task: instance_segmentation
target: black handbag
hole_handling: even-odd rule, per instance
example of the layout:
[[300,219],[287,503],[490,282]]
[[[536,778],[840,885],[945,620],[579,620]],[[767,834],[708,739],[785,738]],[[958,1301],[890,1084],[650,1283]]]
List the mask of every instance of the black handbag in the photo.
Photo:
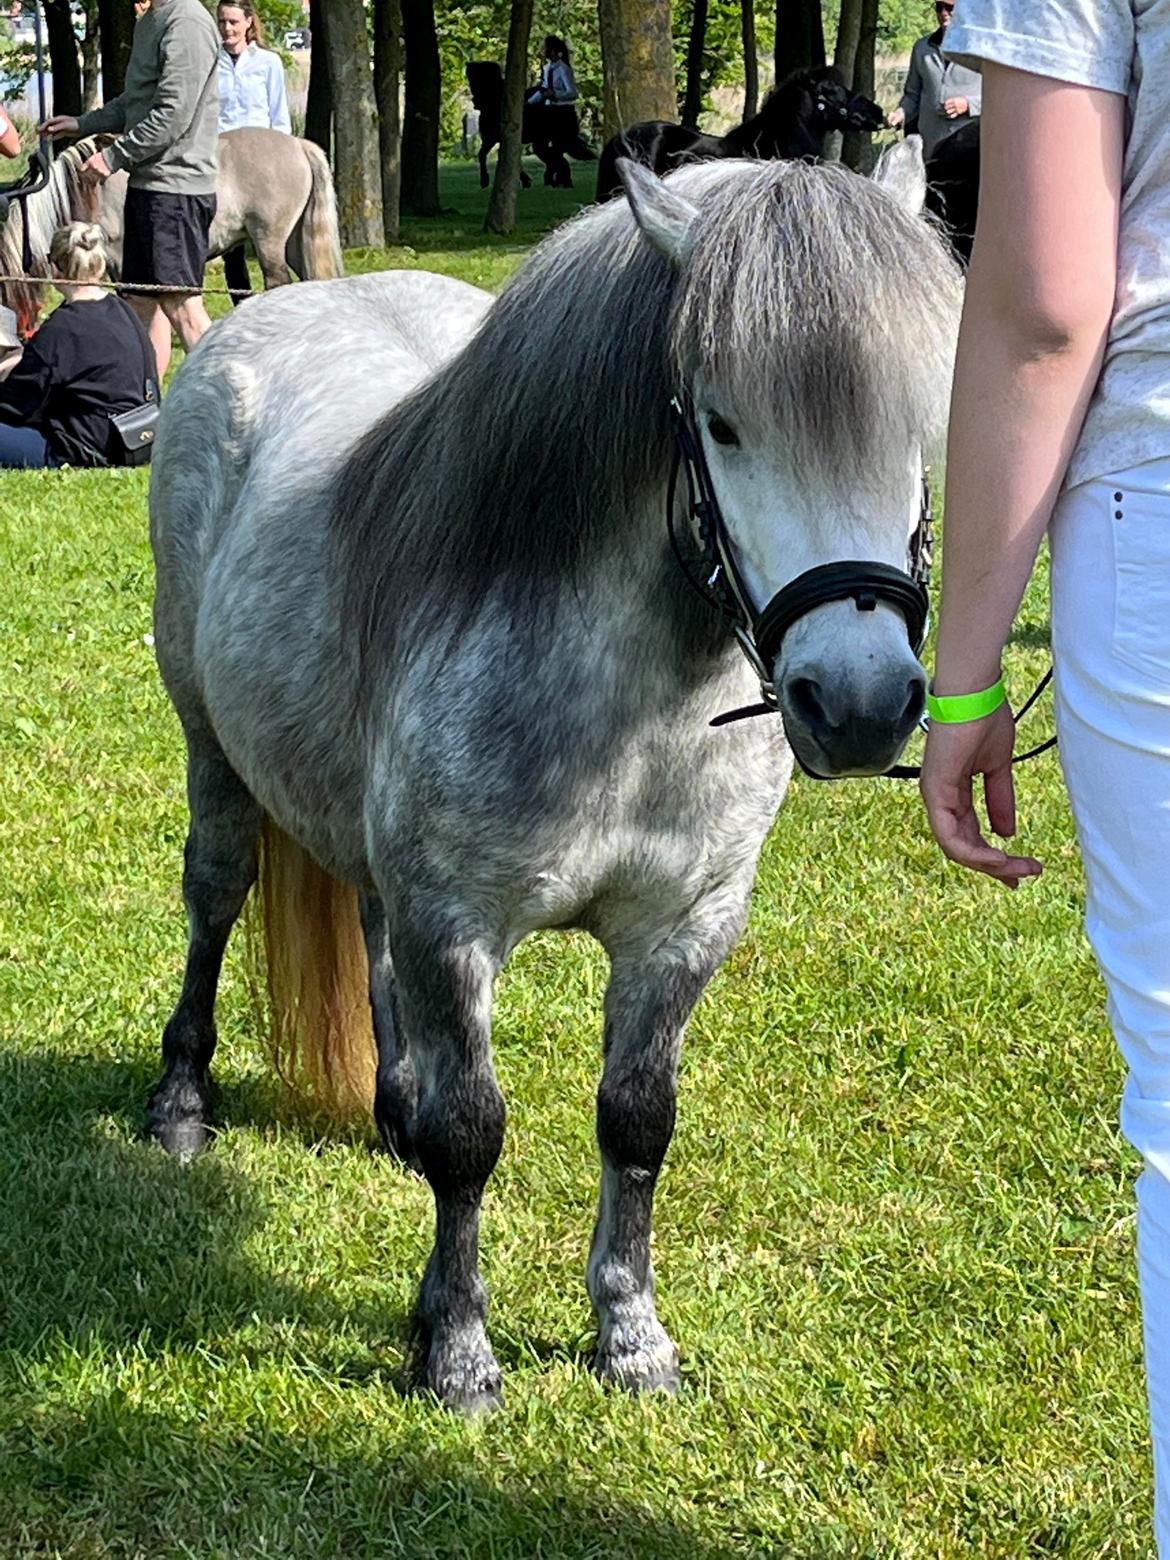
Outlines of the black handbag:
[[143,360],[145,372],[143,403],[122,412],[109,414],[115,464],[133,467],[147,464],[150,460],[160,414],[159,391],[153,360],[153,348],[148,359],[144,347]]

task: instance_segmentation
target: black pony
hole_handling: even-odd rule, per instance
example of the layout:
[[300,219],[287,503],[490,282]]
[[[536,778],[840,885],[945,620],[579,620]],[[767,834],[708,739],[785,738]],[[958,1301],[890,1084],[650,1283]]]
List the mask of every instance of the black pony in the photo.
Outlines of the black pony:
[[719,158],[794,159],[819,158],[827,133],[838,130],[874,131],[884,126],[885,116],[879,105],[862,96],[851,94],[838,70],[831,66],[795,72],[768,94],[758,114],[720,138],[662,120],[635,124],[608,141],[600,157],[597,200],[607,199],[622,189],[616,168],[618,158],[630,158],[649,167],[660,176],[685,161]]
[[926,207],[944,226],[953,248],[965,266],[970,260],[976,223],[980,170],[980,122],[976,117],[941,140],[926,163],[927,190]]
[[[545,182],[571,186],[565,157],[591,162],[597,156],[581,137],[576,111],[568,105],[560,105],[551,113],[545,105],[527,103],[527,88],[523,116],[521,139],[546,164]],[[487,166],[488,153],[500,142],[504,83],[502,68],[495,62],[473,61],[466,64],[466,76],[473,103],[479,115],[479,159],[482,188],[487,188],[490,181]],[[522,168],[521,185],[527,189],[532,182]]]

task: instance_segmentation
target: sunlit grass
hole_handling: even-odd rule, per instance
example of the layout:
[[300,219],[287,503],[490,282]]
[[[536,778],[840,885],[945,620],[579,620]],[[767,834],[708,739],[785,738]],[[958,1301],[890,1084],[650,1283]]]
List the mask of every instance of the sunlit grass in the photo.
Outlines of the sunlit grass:
[[[1147,1466],[1132,1248],[1132,1162],[1113,1125],[1121,1079],[1080,926],[1082,884],[1054,757],[1020,774],[1021,843],[1047,862],[1042,881],[1013,896],[945,867],[929,842],[912,787],[877,781],[820,787],[798,778],[765,853],[748,933],[694,1017],[683,1064],[678,1129],[660,1189],[655,1248],[662,1316],[683,1346],[685,1386],[677,1401],[631,1401],[598,1388],[587,1372],[590,1326],[582,1279],[597,1180],[592,1118],[605,961],[584,937],[539,937],[524,945],[499,983],[495,1053],[510,1112],[507,1147],[486,1201],[483,1257],[508,1402],[490,1423],[465,1424],[398,1393],[412,1293],[430,1244],[427,1188],[355,1140],[314,1142],[283,1116],[267,1079],[239,964],[230,960],[222,994],[220,1132],[212,1152],[184,1172],[138,1138],[185,939],[178,880],[185,822],[181,746],[148,646],[151,583],[142,475],[41,473],[2,478],[0,935],[0,1553],[86,1556],[722,1557],[1148,1555]],[[416,230],[409,259],[494,285],[520,256],[478,234],[481,193],[464,169],[446,186],[467,217]],[[1044,667],[1045,601],[1036,589],[1007,669],[1017,689]],[[535,190],[541,222],[565,213],[564,195]]]

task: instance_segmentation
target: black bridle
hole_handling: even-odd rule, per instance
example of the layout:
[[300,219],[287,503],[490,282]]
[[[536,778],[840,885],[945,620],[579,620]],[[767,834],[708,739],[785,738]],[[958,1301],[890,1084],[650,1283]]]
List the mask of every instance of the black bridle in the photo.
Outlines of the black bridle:
[[[26,203],[29,197],[47,186],[51,176],[51,160],[48,140],[42,135],[35,151],[31,154],[26,172],[12,184],[0,184],[0,226],[10,219],[12,205],[19,205],[22,219],[22,270],[28,274],[32,268],[31,235]],[[39,0],[32,0],[35,48],[35,68],[38,87],[39,122],[43,124],[47,118],[46,77],[40,5]]]
[[[812,610],[829,602],[852,599],[860,612],[872,612],[880,600],[899,609],[904,619],[911,648],[917,656],[925,641],[929,615],[928,588],[933,548],[933,520],[927,481],[924,473],[919,519],[908,549],[908,572],[878,561],[848,560],[821,565],[805,571],[776,593],[761,611],[757,611],[742,577],[712,482],[690,398],[682,392],[671,401],[675,447],[668,489],[667,515],[670,538],[677,561],[693,587],[724,616],[760,683],[762,703],[715,716],[713,726],[780,710],[770,669],[790,628]],[[685,471],[689,493],[689,512],[703,570],[700,580],[681,550],[676,530],[675,499],[679,469]]]
[[[905,622],[909,643],[916,657],[922,653],[929,624],[929,585],[933,560],[934,524],[927,471],[922,474],[919,518],[909,541],[906,571],[873,560],[848,560],[817,566],[798,575],[757,612],[742,576],[714,488],[689,394],[682,390],[671,401],[674,448],[667,494],[667,526],[674,556],[691,586],[722,614],[760,683],[762,702],[723,713],[710,721],[713,727],[780,711],[771,670],[788,630],[810,611],[829,602],[853,599],[859,612],[873,612],[880,600],[899,609]],[[694,572],[694,560],[685,556],[677,535],[675,499],[680,468],[685,471],[689,494],[688,513],[702,571],[701,577]],[[889,778],[917,779],[920,766],[895,765],[883,773]],[[1052,676],[1050,670],[1015,717],[1017,721],[1030,710]],[[1056,742],[1055,736],[1013,759],[1017,763],[1049,750]],[[807,767],[794,755],[811,778],[826,779]]]

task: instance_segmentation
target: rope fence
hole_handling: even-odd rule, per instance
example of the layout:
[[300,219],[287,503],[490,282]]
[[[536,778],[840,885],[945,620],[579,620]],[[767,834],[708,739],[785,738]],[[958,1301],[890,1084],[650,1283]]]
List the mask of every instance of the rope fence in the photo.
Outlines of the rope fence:
[[[117,292],[125,291],[142,294],[164,294],[169,293],[218,295],[232,297],[251,297],[254,290],[204,285],[197,287],[187,284],[140,284],[120,282],[104,279],[97,282],[70,285],[85,285],[98,286]],[[48,276],[39,276],[27,273],[14,274],[0,274],[0,284],[11,283],[45,285],[54,285],[54,279]]]

